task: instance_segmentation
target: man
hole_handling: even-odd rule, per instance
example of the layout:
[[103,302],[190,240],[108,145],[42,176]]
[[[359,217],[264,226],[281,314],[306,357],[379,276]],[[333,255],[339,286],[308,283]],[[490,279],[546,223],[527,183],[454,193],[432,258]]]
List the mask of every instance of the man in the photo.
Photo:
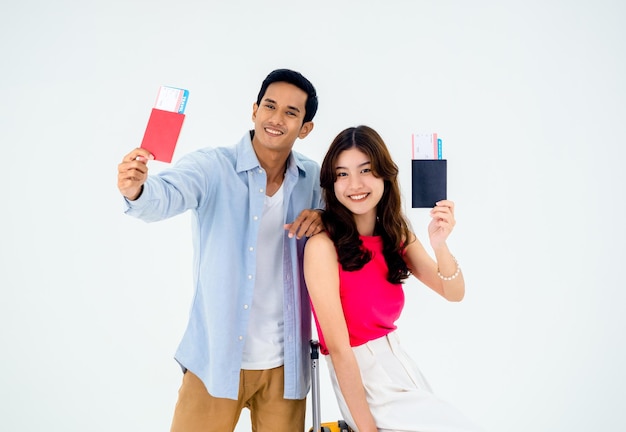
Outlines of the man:
[[318,209],[320,205],[319,164],[291,150],[297,138],[303,139],[311,132],[317,107],[317,96],[314,86],[300,73],[286,69],[279,69],[270,73],[263,82],[252,112],[254,127],[235,146],[200,149],[184,157],[174,166],[156,175],[148,175],[147,161],[153,158],[147,150],[138,148],[126,155],[118,167],[118,187],[127,202],[126,213],[146,221],[162,220],[190,210],[192,214],[195,290],[188,325],[175,356],[184,373],[171,427],[172,432],[233,431],[243,408],[250,408],[252,427],[259,432],[303,430],[309,381],[308,344],[310,337],[310,306],[301,270],[304,241],[322,229]]

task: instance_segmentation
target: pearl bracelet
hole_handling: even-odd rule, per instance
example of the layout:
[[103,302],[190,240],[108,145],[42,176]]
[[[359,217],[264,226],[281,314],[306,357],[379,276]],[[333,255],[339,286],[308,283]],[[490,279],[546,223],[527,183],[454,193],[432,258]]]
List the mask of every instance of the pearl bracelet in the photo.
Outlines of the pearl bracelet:
[[452,257],[457,267],[455,272],[452,276],[446,277],[441,274],[439,270],[439,268],[437,273],[439,277],[439,278],[445,281],[449,281],[454,279],[460,274],[460,270],[461,270],[455,257],[453,255]]

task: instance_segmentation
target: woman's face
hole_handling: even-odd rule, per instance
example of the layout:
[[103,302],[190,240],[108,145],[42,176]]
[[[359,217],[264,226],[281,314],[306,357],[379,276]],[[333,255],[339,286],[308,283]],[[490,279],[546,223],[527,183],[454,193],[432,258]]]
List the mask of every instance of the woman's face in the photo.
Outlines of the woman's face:
[[334,191],[338,201],[356,215],[366,215],[371,213],[375,218],[376,212],[376,208],[384,192],[384,179],[375,177],[371,169],[371,162],[369,157],[357,148],[351,148],[340,153],[335,164],[335,176]]

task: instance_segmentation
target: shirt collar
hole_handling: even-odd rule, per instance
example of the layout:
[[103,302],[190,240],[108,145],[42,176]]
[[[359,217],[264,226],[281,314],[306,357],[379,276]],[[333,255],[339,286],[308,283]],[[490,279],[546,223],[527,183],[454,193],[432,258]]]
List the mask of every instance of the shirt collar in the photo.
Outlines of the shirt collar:
[[[252,130],[245,134],[239,142],[236,147],[237,160],[236,167],[237,173],[255,169],[261,167],[252,145],[252,138],[254,131]],[[287,169],[286,174],[292,176],[305,175],[306,173],[301,161],[295,155],[293,151],[291,151],[287,163]]]

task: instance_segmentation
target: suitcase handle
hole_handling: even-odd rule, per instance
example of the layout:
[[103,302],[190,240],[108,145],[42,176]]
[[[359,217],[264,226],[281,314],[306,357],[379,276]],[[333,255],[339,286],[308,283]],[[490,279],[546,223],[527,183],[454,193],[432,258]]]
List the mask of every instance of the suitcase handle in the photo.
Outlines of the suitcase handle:
[[313,432],[321,432],[320,402],[320,394],[319,371],[318,367],[319,365],[319,342],[316,340],[311,340],[310,343],[311,370],[312,390],[312,406],[313,428]]

